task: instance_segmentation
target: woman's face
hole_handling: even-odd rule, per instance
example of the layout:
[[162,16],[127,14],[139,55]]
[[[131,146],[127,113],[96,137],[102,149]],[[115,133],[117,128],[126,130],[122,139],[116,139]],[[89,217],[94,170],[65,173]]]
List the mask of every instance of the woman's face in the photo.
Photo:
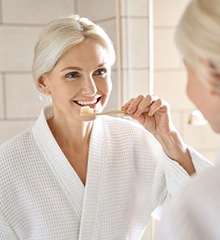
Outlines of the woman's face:
[[211,91],[208,87],[204,85],[200,79],[198,79],[198,77],[193,69],[186,63],[185,64],[188,76],[187,86],[186,90],[189,98],[197,107],[203,114],[205,118],[206,118],[213,129],[216,132],[220,133],[220,95]]
[[59,60],[53,70],[49,73],[41,77],[39,81],[39,85],[51,94],[54,110],[54,115],[56,114],[83,119],[80,115],[80,110],[82,106],[88,106],[94,109],[95,112],[101,112],[107,103],[112,89],[111,74],[111,67],[109,63],[109,57],[107,51],[99,44],[90,40],[85,40],[85,41],[70,48]]

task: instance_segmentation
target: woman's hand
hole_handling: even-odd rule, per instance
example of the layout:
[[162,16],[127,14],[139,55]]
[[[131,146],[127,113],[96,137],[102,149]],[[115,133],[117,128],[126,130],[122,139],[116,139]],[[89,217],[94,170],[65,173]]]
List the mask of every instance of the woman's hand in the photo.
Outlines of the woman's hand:
[[130,99],[128,102],[123,105],[121,109],[124,111],[126,111],[129,116],[136,120],[141,124],[157,138],[159,134],[160,135],[164,135],[169,134],[172,129],[174,128],[170,117],[170,112],[168,103],[162,99],[155,96],[148,95],[145,97],[141,95],[138,96],[138,97]]
[[186,146],[178,132],[171,121],[170,112],[169,106],[167,102],[162,99],[155,96],[148,95],[145,97],[141,95],[131,99],[121,107],[122,110],[127,112],[128,115],[139,122],[141,124],[150,132],[154,135],[154,136],[160,143],[163,149],[167,156],[176,161],[191,175],[195,172],[194,166],[190,155]]

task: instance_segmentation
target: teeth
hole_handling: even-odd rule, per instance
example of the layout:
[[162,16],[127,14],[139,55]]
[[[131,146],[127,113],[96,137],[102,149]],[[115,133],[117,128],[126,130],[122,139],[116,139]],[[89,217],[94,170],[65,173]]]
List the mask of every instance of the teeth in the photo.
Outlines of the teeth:
[[96,103],[97,101],[97,99],[96,99],[92,101],[77,101],[78,104],[83,105],[91,105]]

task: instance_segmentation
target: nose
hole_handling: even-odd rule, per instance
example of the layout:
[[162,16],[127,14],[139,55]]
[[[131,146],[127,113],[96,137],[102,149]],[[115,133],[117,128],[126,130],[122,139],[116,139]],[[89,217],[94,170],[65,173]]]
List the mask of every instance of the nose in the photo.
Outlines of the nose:
[[93,96],[97,93],[97,89],[96,84],[92,76],[88,76],[85,80],[84,82],[83,89],[83,94],[86,96]]

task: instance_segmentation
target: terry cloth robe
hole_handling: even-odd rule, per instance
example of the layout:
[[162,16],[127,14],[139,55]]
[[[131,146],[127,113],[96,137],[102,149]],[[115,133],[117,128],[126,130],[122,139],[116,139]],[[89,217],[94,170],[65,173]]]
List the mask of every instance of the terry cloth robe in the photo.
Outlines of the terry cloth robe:
[[163,212],[162,220],[159,226],[156,239],[159,240],[206,240],[220,240],[220,189],[220,163],[217,163],[215,167],[204,172],[184,186],[178,194],[176,194],[175,198],[171,199]]
[[[139,124],[125,119],[110,117],[99,117],[95,120],[91,136],[88,160],[87,180],[84,186],[76,173],[67,160],[54,138],[47,124],[47,119],[53,115],[51,107],[45,107],[32,129],[26,130],[0,146],[0,240],[7,240],[103,240],[135,240],[140,238],[154,209],[163,202],[168,194],[173,195],[190,177],[178,163],[168,158],[163,152],[161,147],[152,135]],[[192,158],[197,172],[211,165],[208,161],[191,149]]]

